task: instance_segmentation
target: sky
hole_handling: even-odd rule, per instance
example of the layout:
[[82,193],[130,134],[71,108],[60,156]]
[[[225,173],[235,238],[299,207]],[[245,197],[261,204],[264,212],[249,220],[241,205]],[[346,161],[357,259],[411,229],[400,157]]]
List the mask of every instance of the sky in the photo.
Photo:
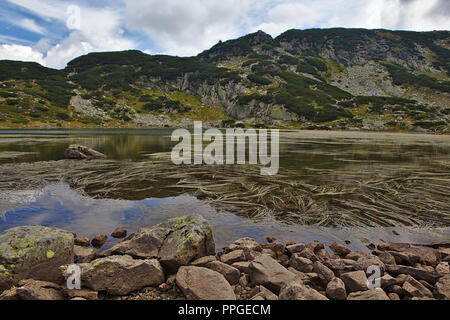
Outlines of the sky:
[[450,0],[184,0],[20,0],[0,0],[0,60],[4,59],[37,62],[48,67],[60,69],[65,67],[68,62],[77,57],[91,52],[114,51],[137,49],[150,54],[167,54],[181,56],[193,56],[211,47],[218,42],[236,38],[255,31],[262,30],[275,37],[289,29],[327,28],[336,27],[422,31],[443,30],[450,30]]

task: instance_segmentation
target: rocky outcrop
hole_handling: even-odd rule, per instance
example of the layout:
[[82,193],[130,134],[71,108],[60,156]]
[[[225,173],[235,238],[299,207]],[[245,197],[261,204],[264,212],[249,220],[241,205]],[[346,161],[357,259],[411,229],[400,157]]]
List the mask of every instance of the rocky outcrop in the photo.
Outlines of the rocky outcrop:
[[0,290],[7,289],[22,279],[33,279],[47,281],[57,281],[59,277],[57,271],[60,265],[74,262],[74,237],[72,233],[60,229],[37,226],[25,226],[10,229],[0,233]]
[[64,159],[82,160],[103,159],[107,157],[103,154],[99,152],[88,147],[77,145],[71,145],[64,153]]
[[101,256],[107,256],[112,254],[119,255],[127,254],[136,258],[157,258],[163,266],[167,273],[171,274],[175,274],[180,266],[186,265],[196,259],[210,255],[215,254],[215,245],[211,227],[205,219],[197,215],[192,216],[176,218],[150,228],[144,228],[131,235],[123,241],[104,252]]

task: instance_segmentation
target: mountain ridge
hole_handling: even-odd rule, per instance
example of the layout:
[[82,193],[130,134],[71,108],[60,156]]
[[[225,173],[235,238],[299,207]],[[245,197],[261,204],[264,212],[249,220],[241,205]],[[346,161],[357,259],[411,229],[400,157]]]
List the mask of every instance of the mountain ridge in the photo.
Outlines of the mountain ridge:
[[289,30],[274,38],[262,31],[219,43],[193,57],[177,57],[165,55],[148,55],[138,50],[114,52],[91,53],[72,60],[65,69],[57,70],[43,67],[35,63],[0,60],[0,126],[7,127],[22,126],[75,127],[82,126],[131,127],[189,126],[193,120],[204,120],[211,126],[232,126],[356,130],[426,131],[441,133],[448,132],[450,108],[450,31],[422,32],[334,28],[326,29]]

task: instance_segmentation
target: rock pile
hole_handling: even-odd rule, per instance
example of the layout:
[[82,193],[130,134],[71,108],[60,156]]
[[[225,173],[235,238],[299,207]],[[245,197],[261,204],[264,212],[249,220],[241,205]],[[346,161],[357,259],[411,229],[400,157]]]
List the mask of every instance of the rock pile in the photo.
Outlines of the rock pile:
[[[12,269],[12,249],[4,250],[26,238],[25,234],[12,229],[0,234],[2,249],[0,253],[0,278],[3,285],[0,300],[11,299],[166,299],[171,297],[198,300],[216,299],[225,300],[413,300],[450,299],[450,253],[447,246],[436,244],[432,250],[403,243],[381,243],[371,252],[353,251],[338,243],[327,246],[317,241],[305,244],[299,243],[283,244],[275,241],[263,244],[249,238],[239,239],[216,254],[211,226],[202,217],[194,215],[170,220],[149,228],[142,228],[108,250],[98,253],[93,248],[77,246],[73,250],[73,235],[59,230],[35,229],[33,239],[44,238],[48,240],[26,248],[28,254],[14,260],[14,264],[21,265],[21,269]],[[55,274],[50,281],[26,270],[42,263],[42,256],[32,263],[24,258],[34,251],[43,252],[43,247],[55,253],[52,257],[44,257],[60,265],[57,269],[53,263],[50,270]],[[82,290],[68,290],[64,280],[71,277],[69,264],[81,255],[89,258],[76,266],[80,267]],[[65,240],[67,235],[67,245],[57,247],[52,243]],[[372,272],[374,265],[380,273],[378,278],[373,279]],[[53,238],[48,236],[49,231],[54,233]],[[79,253],[80,249],[93,251]]]

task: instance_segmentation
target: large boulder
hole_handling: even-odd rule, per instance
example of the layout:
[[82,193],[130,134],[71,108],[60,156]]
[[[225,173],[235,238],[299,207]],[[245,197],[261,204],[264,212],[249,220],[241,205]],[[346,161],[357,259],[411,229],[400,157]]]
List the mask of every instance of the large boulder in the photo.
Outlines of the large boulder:
[[64,152],[64,159],[85,160],[99,159],[103,159],[107,157],[103,154],[99,152],[88,147],[83,146],[79,145],[70,145],[68,149]]
[[215,255],[215,245],[211,226],[204,218],[198,215],[191,215],[191,216],[176,218],[149,228],[144,228],[126,238],[126,239],[101,254],[102,256],[115,255],[130,255],[136,258],[144,258],[146,259],[157,258],[163,266],[165,271],[170,274],[175,274],[180,266],[187,265],[194,260],[209,255]]
[[269,255],[263,254],[250,263],[249,268],[249,277],[252,285],[262,285],[266,287],[276,293],[278,293],[282,287],[291,282],[296,278],[295,274],[291,272],[284,267]]
[[184,266],[179,268],[176,278],[176,282],[178,286],[188,300],[236,300],[236,297],[231,286],[222,274],[212,270],[202,267]]
[[[78,265],[81,271],[81,282],[82,286],[96,291],[105,291],[113,295],[125,295],[145,287],[155,287],[161,284],[165,281],[165,275],[159,262],[155,259],[134,259],[130,256],[125,255],[121,256],[111,256],[94,260],[90,263],[83,263]],[[63,275],[66,279],[72,274],[68,273],[67,266],[63,266],[61,269]]]
[[47,281],[58,281],[60,275],[58,268],[62,265],[74,262],[74,237],[72,233],[60,229],[37,226],[24,226],[10,229],[0,233],[0,290],[5,290],[16,284],[22,279],[31,279]]

